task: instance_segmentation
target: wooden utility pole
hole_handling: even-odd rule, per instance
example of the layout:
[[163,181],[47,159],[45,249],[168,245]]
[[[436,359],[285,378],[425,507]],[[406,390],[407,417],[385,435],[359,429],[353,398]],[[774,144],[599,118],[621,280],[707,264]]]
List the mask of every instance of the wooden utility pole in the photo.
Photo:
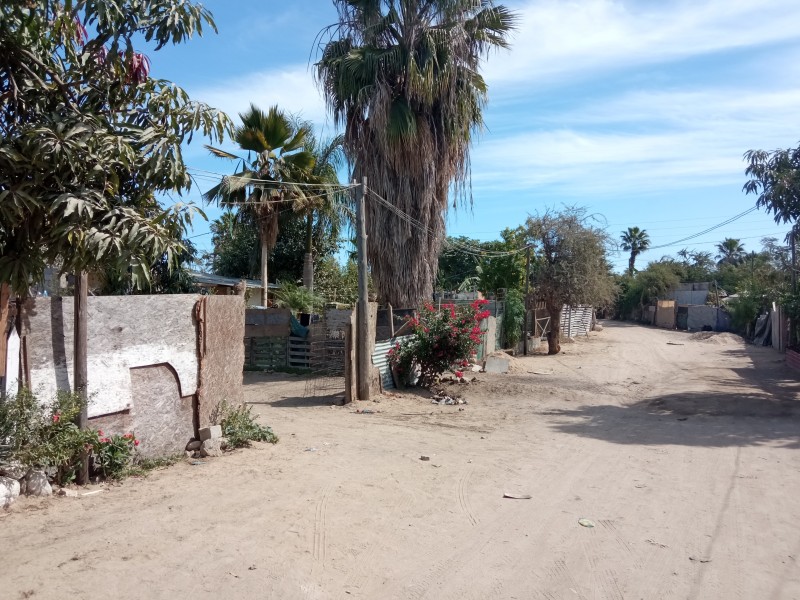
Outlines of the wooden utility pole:
[[[77,424],[80,429],[85,429],[88,425],[87,387],[88,379],[88,363],[87,359],[88,327],[87,311],[88,295],[88,276],[86,272],[80,272],[75,275],[74,298],[74,357],[73,361],[74,373],[74,392],[81,396],[82,404],[80,412],[77,418]],[[78,485],[86,485],[88,481],[88,454],[84,451],[81,455],[81,466],[76,475]]]
[[[792,292],[796,297],[797,291],[797,277],[796,254],[796,233],[794,227],[790,233],[791,266],[791,274]],[[790,318],[790,337],[789,344],[793,346],[797,343],[797,328],[798,324],[796,318]]]
[[357,190],[357,247],[358,281],[357,324],[356,347],[357,387],[359,400],[370,400],[370,382],[369,378],[370,364],[368,331],[369,315],[368,289],[367,249],[366,245],[367,241],[365,218],[365,199],[367,192],[367,178],[363,176],[361,185]]
[[525,283],[524,311],[523,326],[523,354],[527,356],[529,348],[528,345],[528,304],[530,285],[530,271],[531,249],[529,244],[526,249],[526,260]]

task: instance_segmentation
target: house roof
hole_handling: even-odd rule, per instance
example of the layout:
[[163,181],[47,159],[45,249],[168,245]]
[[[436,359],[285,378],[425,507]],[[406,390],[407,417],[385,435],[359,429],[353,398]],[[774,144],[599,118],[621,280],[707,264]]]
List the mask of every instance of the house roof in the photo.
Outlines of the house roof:
[[[220,286],[227,286],[232,287],[238,284],[241,279],[194,271],[188,272],[194,280],[199,284],[203,285]],[[261,280],[257,280],[245,279],[247,287],[251,289],[259,289],[263,288]],[[269,285],[270,290],[280,289],[280,285],[271,283]]]

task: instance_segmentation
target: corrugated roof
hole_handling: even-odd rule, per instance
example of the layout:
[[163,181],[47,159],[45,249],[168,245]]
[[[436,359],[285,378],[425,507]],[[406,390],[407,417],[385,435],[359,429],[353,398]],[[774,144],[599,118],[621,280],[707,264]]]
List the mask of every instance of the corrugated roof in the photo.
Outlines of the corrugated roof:
[[[232,287],[239,283],[240,279],[213,274],[191,271],[190,274],[197,283],[207,285],[219,285]],[[251,289],[255,288],[260,289],[262,288],[261,280],[257,280],[245,279],[247,287]],[[280,285],[270,283],[269,290],[280,289]]]

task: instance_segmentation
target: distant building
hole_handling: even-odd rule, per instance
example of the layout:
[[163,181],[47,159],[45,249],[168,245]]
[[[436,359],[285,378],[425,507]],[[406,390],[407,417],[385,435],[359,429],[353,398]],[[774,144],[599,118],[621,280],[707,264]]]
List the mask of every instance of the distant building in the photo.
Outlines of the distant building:
[[[255,307],[260,305],[261,290],[263,286],[261,280],[241,279],[194,271],[190,271],[190,275],[195,281],[198,288],[202,291],[211,295],[234,295],[236,292],[235,288],[243,282],[246,286],[246,303],[247,307]],[[270,300],[276,290],[280,289],[280,285],[276,284],[269,284],[269,294]]]

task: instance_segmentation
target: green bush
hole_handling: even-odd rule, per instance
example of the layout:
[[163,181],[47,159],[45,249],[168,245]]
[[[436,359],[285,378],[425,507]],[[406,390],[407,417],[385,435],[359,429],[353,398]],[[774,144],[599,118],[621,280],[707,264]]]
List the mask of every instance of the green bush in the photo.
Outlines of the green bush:
[[510,289],[506,297],[503,316],[501,323],[502,333],[503,339],[507,348],[515,349],[522,337],[522,329],[525,317],[525,308],[524,299],[522,293],[515,289]]
[[419,316],[407,319],[413,329],[410,339],[398,344],[388,352],[392,366],[407,385],[412,383],[414,373],[419,370],[417,385],[425,388],[433,385],[441,374],[449,370],[455,370],[467,365],[470,358],[481,342],[480,322],[490,314],[481,308],[489,302],[485,300],[477,300],[469,305],[457,306],[453,304],[444,305],[438,310],[429,304],[422,309]]
[[763,298],[759,295],[746,291],[740,293],[738,297],[728,302],[727,307],[730,313],[733,326],[740,331],[745,331],[746,335],[750,335],[753,326],[762,308]]
[[121,478],[130,465],[139,442],[132,434],[105,436],[102,431],[90,429],[79,429],[75,422],[85,402],[80,395],[60,390],[53,403],[48,406],[40,402],[34,393],[24,388],[19,393],[0,402],[0,446],[4,452],[0,458],[18,461],[26,466],[41,469],[55,469],[54,481],[61,486],[73,481],[82,461],[82,455],[89,455],[94,469],[93,474],[105,478]]
[[290,281],[284,281],[279,283],[280,287],[274,294],[276,307],[284,308],[288,308],[297,313],[309,313],[322,307],[324,303],[324,299],[310,291],[306,288]]
[[121,435],[115,434],[110,437],[104,437],[101,429],[95,432],[96,438],[92,445],[93,468],[95,473],[105,479],[120,479],[127,475],[131,469],[139,442],[131,432]]
[[224,401],[216,408],[214,421],[219,420],[223,435],[227,440],[230,447],[234,448],[250,446],[251,441],[277,443],[279,439],[274,433],[270,427],[258,424],[251,413],[252,407],[243,405],[236,407],[232,407]]

